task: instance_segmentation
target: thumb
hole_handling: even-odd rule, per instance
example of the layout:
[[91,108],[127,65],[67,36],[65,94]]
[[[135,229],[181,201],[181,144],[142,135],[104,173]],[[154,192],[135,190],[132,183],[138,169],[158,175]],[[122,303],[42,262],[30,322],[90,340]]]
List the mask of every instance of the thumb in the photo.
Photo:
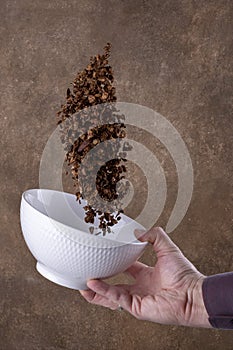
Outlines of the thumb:
[[154,250],[157,254],[157,255],[162,253],[162,254],[166,253],[179,252],[180,254],[180,250],[165,232],[161,227],[153,227],[146,232],[144,232],[136,229],[134,232],[136,237],[141,241],[145,242],[146,241],[150,242],[153,246]]

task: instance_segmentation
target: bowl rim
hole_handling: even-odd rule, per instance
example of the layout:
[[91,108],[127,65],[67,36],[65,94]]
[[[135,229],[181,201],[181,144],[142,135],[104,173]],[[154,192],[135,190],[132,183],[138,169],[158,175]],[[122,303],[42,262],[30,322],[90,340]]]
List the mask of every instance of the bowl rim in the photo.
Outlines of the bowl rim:
[[[26,199],[26,195],[27,193],[32,195],[37,191],[57,192],[61,194],[70,195],[68,196],[74,197],[75,195],[71,193],[66,192],[57,190],[49,189],[33,188],[35,189],[28,189],[23,192],[21,198],[25,201],[28,206],[38,213],[44,217],[49,219],[53,221],[57,224],[59,225],[63,225],[63,226],[78,232],[78,234],[84,236],[82,237],[87,238],[87,234],[91,236],[93,240],[99,241],[99,242],[104,240],[107,244],[108,241],[108,243],[112,242],[113,245],[109,246],[110,247],[122,246],[121,245],[121,244],[126,245],[130,245],[145,246],[149,243],[147,241],[145,242],[139,241],[135,236],[135,240],[130,242],[118,241],[111,240],[101,236],[93,235],[73,227],[69,225],[65,224],[60,221],[49,216],[37,209]],[[72,239],[72,238],[66,235],[65,234],[66,239],[68,239],[77,243],[79,242]],[[133,221],[135,221],[126,215],[122,214],[123,215]],[[108,247],[100,247],[98,247],[104,249]]]

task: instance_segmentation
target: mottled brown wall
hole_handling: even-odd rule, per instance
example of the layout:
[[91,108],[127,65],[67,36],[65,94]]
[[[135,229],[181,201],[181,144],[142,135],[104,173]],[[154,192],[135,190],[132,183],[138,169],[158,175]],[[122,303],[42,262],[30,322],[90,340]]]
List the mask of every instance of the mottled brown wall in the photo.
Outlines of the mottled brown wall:
[[[233,270],[233,220],[232,211],[233,175],[232,68],[232,18],[233,2],[225,0],[171,0],[155,1],[59,0],[0,0],[0,13],[1,53],[0,60],[1,112],[0,223],[0,350],[64,349],[97,350],[130,349],[134,350],[177,349],[219,349],[230,350],[233,346],[233,332],[158,325],[133,319],[130,315],[87,304],[77,292],[55,285],[41,277],[35,270],[35,261],[27,249],[21,234],[19,219],[19,207],[21,194],[25,189],[38,187],[38,175],[40,158],[47,139],[55,127],[55,113],[63,99],[67,86],[73,79],[77,71],[85,66],[90,56],[99,52],[108,40],[113,44],[111,63],[115,72],[118,100],[137,103],[150,107],[168,118],[181,134],[189,149],[194,167],[195,185],[191,205],[183,221],[171,236],[193,263],[206,275]],[[176,192],[177,180],[174,165],[164,158],[165,171],[168,176],[169,192],[172,199]],[[149,264],[154,262],[154,255],[148,249],[141,260]]]

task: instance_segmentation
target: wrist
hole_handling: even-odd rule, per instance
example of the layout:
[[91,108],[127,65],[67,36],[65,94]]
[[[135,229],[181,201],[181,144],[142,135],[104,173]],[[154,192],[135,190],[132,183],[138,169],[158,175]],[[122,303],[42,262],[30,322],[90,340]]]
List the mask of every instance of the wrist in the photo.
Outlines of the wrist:
[[191,292],[189,292],[191,296],[192,309],[189,326],[195,327],[199,327],[212,328],[212,327],[209,321],[209,316],[206,309],[203,298],[203,294],[202,287],[204,280],[207,276],[201,275],[193,284],[191,287]]

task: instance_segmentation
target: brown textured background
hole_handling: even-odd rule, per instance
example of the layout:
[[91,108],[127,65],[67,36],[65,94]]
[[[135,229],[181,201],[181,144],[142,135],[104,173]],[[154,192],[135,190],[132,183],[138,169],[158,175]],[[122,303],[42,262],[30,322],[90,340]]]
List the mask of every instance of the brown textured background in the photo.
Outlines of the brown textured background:
[[[150,107],[168,118],[181,134],[189,149],[194,166],[195,184],[192,202],[183,221],[171,236],[191,261],[206,275],[233,270],[233,238],[232,193],[233,175],[232,68],[232,1],[217,0],[143,1],[83,0],[77,1],[47,0],[1,0],[0,9],[1,56],[0,61],[1,110],[0,227],[0,350],[67,349],[83,350],[96,349],[130,349],[134,350],[177,349],[218,349],[231,350],[233,345],[233,332],[228,331],[167,326],[139,321],[124,312],[116,312],[86,303],[77,292],[56,285],[41,277],[35,270],[35,263],[22,238],[19,220],[19,209],[21,193],[26,189],[38,187],[38,173],[41,154],[48,138],[55,127],[55,113],[64,99],[67,86],[73,79],[77,71],[85,67],[90,55],[100,52],[108,40],[113,44],[111,63],[114,67],[118,100],[137,103]],[[168,157],[162,158],[159,147],[149,145],[162,160],[167,178],[171,201],[176,192],[177,183],[175,169]],[[148,249],[141,260],[149,264],[154,262],[154,254]],[[148,143],[147,139],[142,137],[141,142]]]

